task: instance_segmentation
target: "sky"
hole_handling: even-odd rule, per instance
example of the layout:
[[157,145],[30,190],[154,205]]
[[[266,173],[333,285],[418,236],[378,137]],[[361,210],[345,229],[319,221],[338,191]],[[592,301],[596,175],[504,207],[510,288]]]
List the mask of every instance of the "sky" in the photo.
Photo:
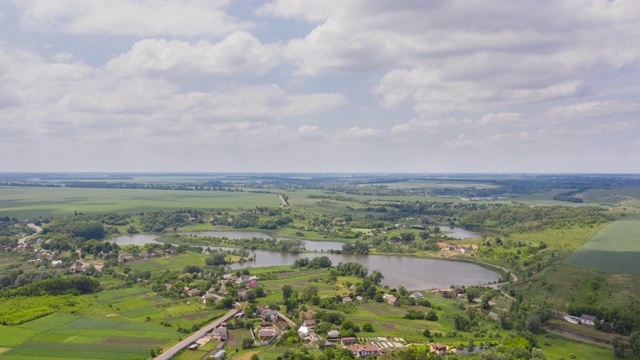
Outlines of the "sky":
[[7,0],[0,3],[0,172],[290,172],[515,173],[640,173],[640,0],[574,0],[552,1],[526,0],[276,0],[272,1],[178,0]]

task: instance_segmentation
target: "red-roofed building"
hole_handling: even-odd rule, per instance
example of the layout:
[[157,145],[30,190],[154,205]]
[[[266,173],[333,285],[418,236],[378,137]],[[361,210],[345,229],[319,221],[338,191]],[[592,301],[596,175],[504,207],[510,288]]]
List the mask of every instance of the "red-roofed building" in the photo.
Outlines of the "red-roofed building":
[[349,346],[348,350],[352,352],[356,357],[377,356],[381,355],[380,354],[380,350],[376,345],[372,344],[368,344],[362,345],[358,344],[354,344],[354,345]]

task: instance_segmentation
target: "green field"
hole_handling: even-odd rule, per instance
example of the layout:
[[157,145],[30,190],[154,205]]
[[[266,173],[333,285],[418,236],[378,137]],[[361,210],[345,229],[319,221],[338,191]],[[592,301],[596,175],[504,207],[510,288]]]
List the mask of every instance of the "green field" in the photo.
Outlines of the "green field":
[[11,187],[0,187],[0,214],[8,215],[19,218],[36,217],[48,217],[58,215],[70,215],[75,211],[89,213],[103,213],[107,212],[130,213],[165,210],[169,211],[181,209],[235,209],[239,207],[253,208],[257,206],[278,207],[280,203],[275,194],[269,194],[242,192],[149,190],[123,189],[65,188]]
[[585,244],[566,259],[565,263],[613,273],[631,274],[640,275],[640,216],[635,216],[623,218],[608,225],[599,231]]
[[3,359],[131,359],[138,356],[147,357],[150,348],[161,347],[176,338],[176,330],[164,328],[154,324],[107,318],[89,318],[80,316],[57,313],[19,326],[10,327],[0,326],[0,347],[12,348],[2,354]]

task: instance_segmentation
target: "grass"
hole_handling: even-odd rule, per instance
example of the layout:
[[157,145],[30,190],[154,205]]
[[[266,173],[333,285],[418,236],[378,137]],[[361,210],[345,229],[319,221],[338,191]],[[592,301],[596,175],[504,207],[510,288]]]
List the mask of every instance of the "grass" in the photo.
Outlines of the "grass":
[[[614,356],[613,351],[609,348],[566,339],[557,335],[551,334],[537,336],[539,346],[544,352],[548,359],[558,359],[562,358],[567,359],[597,359],[608,360],[619,359]],[[628,355],[626,358],[631,358]],[[571,356],[572,353],[575,357]]]
[[253,208],[258,206],[273,207],[279,206],[279,201],[276,195],[244,192],[177,191],[163,190],[70,188],[62,188],[0,187],[0,212],[18,218],[46,217],[71,214],[75,211],[89,213],[102,213],[106,212],[129,213],[164,210],[169,211],[181,209],[234,209],[238,207]]
[[640,275],[640,238],[637,237],[640,232],[640,217],[639,215],[619,219],[611,223],[599,231],[585,244],[566,259],[565,263],[613,273],[631,274]]

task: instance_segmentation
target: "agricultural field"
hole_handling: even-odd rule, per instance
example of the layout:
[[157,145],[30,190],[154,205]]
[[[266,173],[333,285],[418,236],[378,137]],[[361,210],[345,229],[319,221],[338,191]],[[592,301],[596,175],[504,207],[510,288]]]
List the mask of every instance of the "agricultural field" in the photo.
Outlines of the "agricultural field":
[[14,217],[23,218],[49,217],[59,215],[70,215],[75,211],[88,213],[105,212],[114,212],[123,214],[162,210],[169,211],[184,209],[235,209],[239,207],[253,208],[258,206],[275,207],[279,206],[279,201],[276,194],[251,193],[247,192],[197,191],[188,191],[90,188],[44,188],[0,187],[0,214],[10,214]]
[[565,261],[565,263],[589,268],[612,273],[631,274],[640,275],[640,236],[640,216],[636,215],[620,219],[608,225],[599,231],[587,242],[581,247],[570,255]]
[[3,359],[116,359],[129,360],[137,356],[147,357],[151,348],[161,347],[169,343],[177,337],[175,330],[165,328],[152,324],[141,322],[134,322],[111,318],[91,318],[74,315],[56,313],[15,327],[0,326],[0,347],[11,349],[2,354]]

